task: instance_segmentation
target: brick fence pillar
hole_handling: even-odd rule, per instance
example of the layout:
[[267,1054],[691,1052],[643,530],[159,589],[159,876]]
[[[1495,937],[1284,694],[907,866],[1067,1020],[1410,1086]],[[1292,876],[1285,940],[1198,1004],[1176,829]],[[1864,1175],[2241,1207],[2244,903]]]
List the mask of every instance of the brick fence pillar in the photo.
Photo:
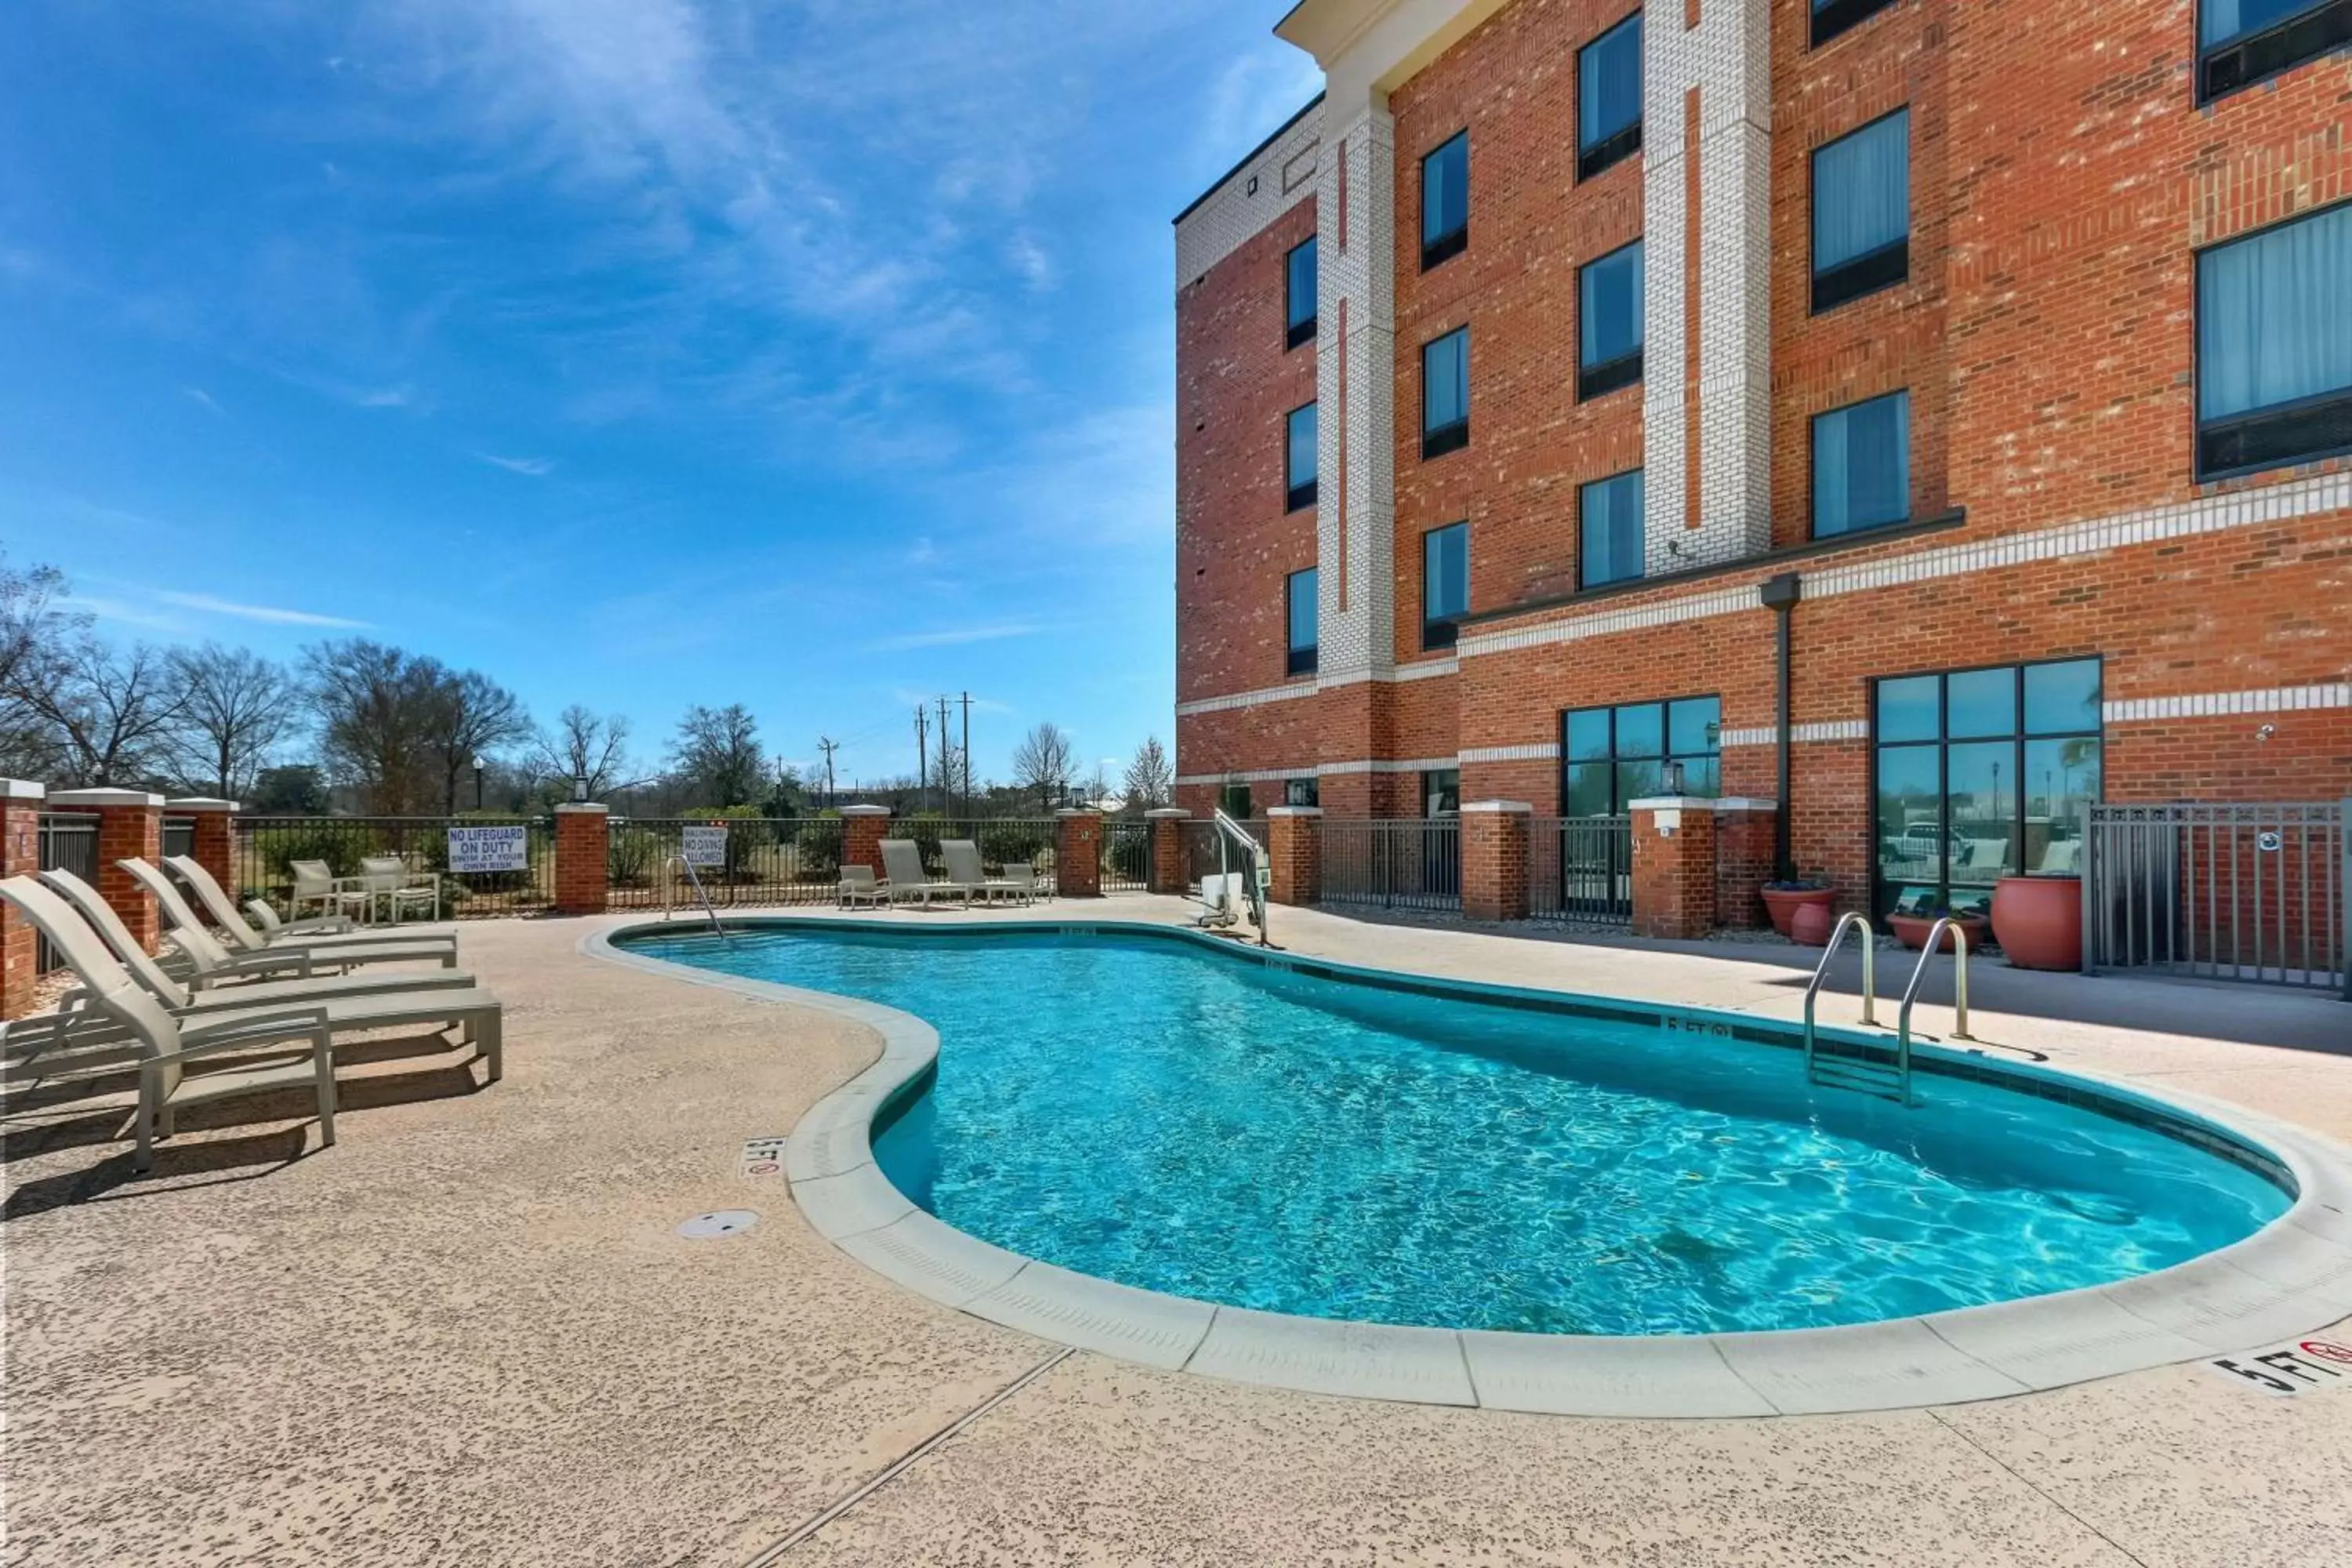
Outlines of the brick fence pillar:
[[1632,925],[1635,935],[1695,941],[1710,934],[1716,925],[1717,869],[1714,801],[1670,795],[1633,801],[1627,806],[1632,817]]
[[119,863],[133,858],[161,865],[163,795],[149,792],[110,788],[60,791],[48,798],[52,809],[95,813],[98,817],[99,889],[144,950],[152,954],[159,949],[161,934],[160,913],[154,900]]
[[884,876],[881,845],[890,826],[891,807],[885,805],[858,805],[842,807],[843,835],[841,863],[844,867],[863,866],[871,869],[878,879]]
[[562,803],[555,806],[555,909],[562,915],[604,914],[609,906],[610,860],[609,806],[604,803]]
[[237,802],[211,797],[166,800],[163,809],[168,816],[189,817],[194,826],[191,858],[205,869],[235,903],[240,897],[235,865],[236,816],[240,807]]
[[1716,918],[1720,927],[1751,929],[1768,925],[1760,896],[1761,887],[1775,876],[1775,827],[1778,803],[1769,800],[1725,798],[1715,801]]
[[1320,881],[1320,821],[1324,812],[1318,806],[1277,806],[1268,808],[1268,858],[1272,883],[1267,895],[1269,902],[1297,906],[1312,905],[1318,900]]
[[1185,858],[1183,826],[1192,814],[1184,808],[1169,807],[1149,810],[1145,815],[1150,825],[1150,892],[1183,895],[1190,884]]
[[1097,811],[1072,808],[1057,812],[1059,826],[1055,864],[1057,891],[1061,897],[1096,897],[1101,894],[1101,858],[1104,817]]
[[1462,913],[1466,920],[1489,921],[1523,921],[1528,914],[1528,861],[1532,804],[1524,802],[1493,800],[1464,803],[1459,816]]
[[[38,869],[38,822],[46,792],[41,784],[12,779],[0,780],[0,877],[34,876]],[[11,905],[0,904],[0,1018],[18,1018],[32,1011],[36,976],[36,931]]]

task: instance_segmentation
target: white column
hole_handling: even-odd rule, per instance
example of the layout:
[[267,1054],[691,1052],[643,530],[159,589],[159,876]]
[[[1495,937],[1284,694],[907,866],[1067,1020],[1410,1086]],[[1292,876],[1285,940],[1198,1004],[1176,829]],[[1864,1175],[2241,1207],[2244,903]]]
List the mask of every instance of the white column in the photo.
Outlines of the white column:
[[1319,668],[1324,681],[1360,679],[1388,673],[1393,664],[1395,367],[1394,279],[1394,140],[1384,94],[1374,92],[1352,113],[1336,101],[1326,102],[1326,150],[1318,184],[1318,401],[1319,414],[1318,605]]

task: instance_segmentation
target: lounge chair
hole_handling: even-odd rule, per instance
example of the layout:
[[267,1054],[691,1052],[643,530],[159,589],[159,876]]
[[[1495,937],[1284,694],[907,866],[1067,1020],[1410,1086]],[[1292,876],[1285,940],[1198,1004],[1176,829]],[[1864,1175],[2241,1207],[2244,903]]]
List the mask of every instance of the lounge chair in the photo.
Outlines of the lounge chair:
[[837,893],[838,906],[849,909],[862,903],[871,906],[880,906],[887,902],[889,884],[877,879],[872,867],[853,864],[842,866]]
[[293,880],[289,907],[299,922],[304,905],[315,903],[327,912],[324,918],[346,920],[365,916],[370,903],[362,879],[337,877],[325,860],[299,859],[287,862]]
[[974,840],[942,840],[940,847],[949,881],[969,887],[985,901],[1001,898],[1008,900],[1021,896],[1021,890],[1009,879],[986,876],[981,853]]
[[[333,1076],[331,1026],[324,1007],[313,1006],[241,1016],[213,1022],[194,1022],[174,1018],[153,998],[127,983],[98,994],[95,1001],[139,1041],[139,1100],[134,1118],[133,1171],[143,1173],[152,1170],[152,1142],[173,1134],[178,1108],[232,1098],[307,1088],[313,1089],[322,1147],[335,1144],[336,1087]],[[299,1040],[307,1047],[292,1060],[268,1060],[190,1075],[183,1069],[196,1058],[231,1051],[247,1052]]]
[[361,931],[362,928],[348,916],[315,916],[289,919],[282,917],[267,900],[257,897],[246,900],[244,910],[256,929],[267,939],[274,941],[283,938],[329,934],[349,934]]
[[1034,864],[1027,859],[1006,861],[1000,880],[1009,889],[1008,897],[1017,899],[1024,904],[1034,903],[1037,898],[1051,896],[1051,889],[1038,879]]
[[373,920],[375,908],[381,904],[388,919],[398,924],[404,910],[414,908],[428,909],[436,921],[440,915],[441,896],[438,875],[431,873],[413,873],[403,856],[389,855],[362,858],[362,883],[368,899],[369,918]]
[[912,840],[885,839],[880,843],[887,882],[887,897],[891,905],[912,901],[927,905],[936,897],[961,897],[968,905],[974,892],[969,885],[932,880],[923,868],[919,847]]
[[[278,959],[277,967],[309,974],[319,970],[379,963],[434,963],[453,971],[457,963],[455,933],[401,942],[395,932],[370,932],[367,942],[321,937],[245,955],[248,967],[270,967],[269,960]],[[149,862],[134,858],[118,862],[158,903],[180,941],[203,971],[226,965],[231,955],[218,943],[169,879]]]
[[[109,992],[132,984],[149,993],[174,1018],[199,1025],[257,1019],[293,1005],[319,1007],[333,1033],[430,1024],[440,1029],[454,1027],[481,1053],[493,1083],[502,1077],[502,1009],[496,996],[478,986],[432,985],[433,975],[408,974],[406,990],[357,993],[339,989],[343,980],[286,981],[190,993],[142,953],[118,962],[100,935],[58,895],[26,876],[0,879],[0,898],[17,908],[67,960],[91,1002],[102,1004]],[[49,1026],[42,1049],[57,1045],[102,1044],[121,1038],[132,1026],[102,1025],[84,1009],[46,1019],[21,1020],[9,1027],[11,1044],[30,1026]],[[104,1009],[120,1020],[120,1010]]]
[[322,944],[358,946],[408,943],[444,937],[455,944],[455,925],[416,926],[393,931],[355,930],[346,920],[330,922],[334,929],[299,931],[285,928],[271,910],[268,920],[276,930],[258,929],[241,915],[212,873],[190,857],[170,857],[163,865],[194,896],[214,926],[226,934],[235,947],[247,953],[259,953],[272,949]]

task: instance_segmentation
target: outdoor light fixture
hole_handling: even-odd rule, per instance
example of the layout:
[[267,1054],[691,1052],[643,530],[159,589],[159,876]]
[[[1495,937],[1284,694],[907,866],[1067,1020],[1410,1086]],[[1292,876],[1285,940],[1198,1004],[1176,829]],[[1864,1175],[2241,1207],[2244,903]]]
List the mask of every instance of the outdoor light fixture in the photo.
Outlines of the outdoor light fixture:
[[1679,762],[1669,762],[1665,766],[1664,783],[1664,794],[1677,797],[1685,793],[1685,764]]
[[574,776],[573,784],[572,799],[574,803],[586,803],[589,798],[589,779],[584,773]]
[[483,808],[485,757],[478,753],[472,758],[472,765],[476,785],[476,807],[478,812]]

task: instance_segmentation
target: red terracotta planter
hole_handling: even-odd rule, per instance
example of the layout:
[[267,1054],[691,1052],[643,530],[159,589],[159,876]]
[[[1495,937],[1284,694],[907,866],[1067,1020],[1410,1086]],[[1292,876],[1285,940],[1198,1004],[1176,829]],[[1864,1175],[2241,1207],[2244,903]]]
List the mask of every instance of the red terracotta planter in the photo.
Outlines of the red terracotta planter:
[[2053,876],[2005,876],[1997,883],[1991,908],[1992,932],[2010,962],[2019,967],[2059,971],[2079,971],[2082,952],[2081,881],[2078,877]]
[[1828,911],[1833,900],[1833,889],[1825,888],[1790,890],[1768,888],[1761,889],[1761,895],[1775,931],[1785,937],[1793,937],[1792,921],[1800,909],[1811,904]]
[[1830,902],[1825,897],[1821,901],[1800,904],[1792,912],[1789,935],[1799,944],[1819,947],[1827,944],[1837,921]]
[[[1887,918],[1888,926],[1906,948],[1917,950],[1923,947],[1938,917],[1893,914]],[[1982,947],[1989,922],[1981,916],[1954,917],[1953,923],[1973,952]],[[1951,931],[1946,931],[1940,944],[1940,952],[1952,952]]]

